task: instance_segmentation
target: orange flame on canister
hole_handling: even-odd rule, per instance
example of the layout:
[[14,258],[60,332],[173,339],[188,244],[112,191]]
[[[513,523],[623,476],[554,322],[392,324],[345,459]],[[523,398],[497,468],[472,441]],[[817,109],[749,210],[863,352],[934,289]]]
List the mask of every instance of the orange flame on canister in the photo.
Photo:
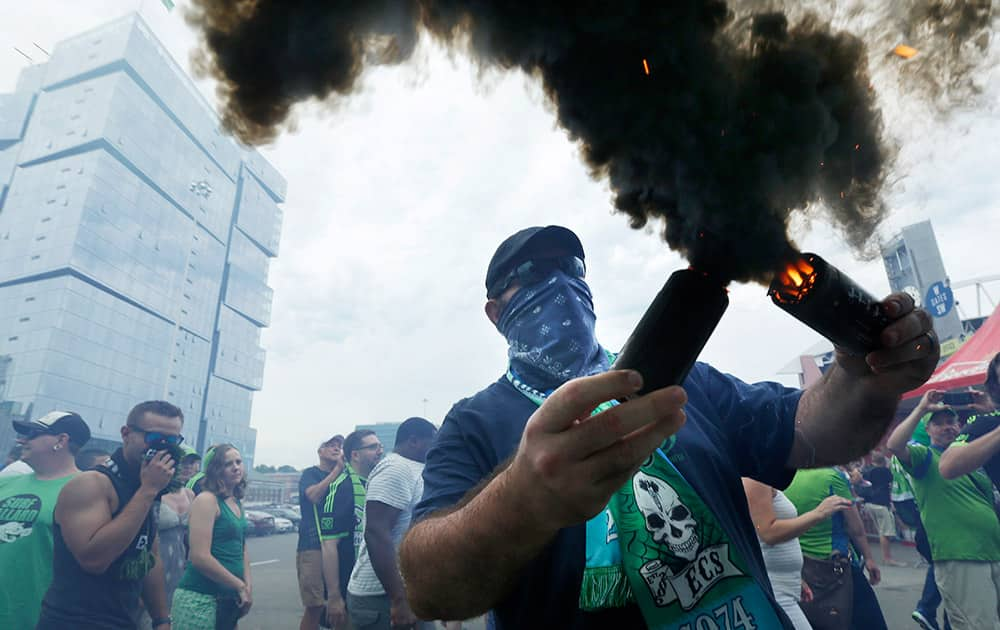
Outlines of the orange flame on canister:
[[650,70],[648,62],[645,58],[642,61],[644,70],[646,75],[650,75]]
[[784,303],[799,303],[811,291],[815,284],[817,277],[814,267],[807,257],[799,257],[787,264],[784,270],[778,274],[777,278],[781,286],[774,291],[775,300]]

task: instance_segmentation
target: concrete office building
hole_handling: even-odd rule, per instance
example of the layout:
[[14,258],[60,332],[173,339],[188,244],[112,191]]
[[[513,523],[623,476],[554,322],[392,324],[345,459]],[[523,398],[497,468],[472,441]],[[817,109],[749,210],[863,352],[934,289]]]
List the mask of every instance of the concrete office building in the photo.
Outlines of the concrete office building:
[[139,401],[165,398],[184,410],[186,442],[202,451],[210,443],[229,442],[240,448],[251,469],[257,432],[249,426],[253,392],[261,388],[265,356],[259,342],[261,329],[269,324],[272,293],[266,282],[270,259],[277,255],[286,182],[257,152],[240,146],[221,131],[216,114],[139,16],[133,14],[57,44],[47,63],[25,68],[13,93],[0,96],[0,417],[0,453],[12,444],[9,416],[38,417],[56,408],[78,411],[91,425],[95,446],[114,448],[128,410]]

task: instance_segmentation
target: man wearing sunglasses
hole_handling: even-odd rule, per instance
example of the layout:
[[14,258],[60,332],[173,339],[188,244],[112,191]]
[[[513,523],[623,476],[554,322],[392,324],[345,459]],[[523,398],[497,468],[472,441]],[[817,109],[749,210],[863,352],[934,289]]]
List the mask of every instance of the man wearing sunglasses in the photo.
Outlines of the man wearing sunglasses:
[[412,610],[421,618],[464,619],[492,609],[497,628],[781,628],[791,624],[774,600],[739,478],[744,475],[776,488],[786,488],[797,468],[820,467],[854,459],[872,448],[891,421],[900,395],[924,382],[935,367],[940,351],[930,334],[932,320],[904,295],[892,295],[880,305],[893,322],[882,335],[883,350],[859,358],[841,354],[822,380],[805,392],[770,383],[748,384],[698,362],[681,387],[669,387],[631,398],[642,387],[642,375],[630,370],[609,370],[614,357],[595,340],[596,317],[579,238],[565,227],[549,226],[523,229],[500,244],[487,269],[485,314],[508,342],[508,364],[504,374],[489,387],[453,406],[426,458],[423,496],[400,550],[400,564]]
[[121,431],[123,445],[94,470],[81,473],[66,485],[60,494],[55,513],[53,580],[42,604],[38,630],[69,628],[131,629],[135,626],[130,614],[138,608],[140,595],[151,617],[153,630],[169,630],[171,623],[167,607],[163,570],[159,555],[155,516],[158,499],[174,478],[182,435],[183,415],[180,409],[165,401],[147,401],[132,408]]
[[55,411],[32,421],[14,421],[13,426],[18,435],[18,443],[22,447],[21,458],[31,468],[29,473],[0,479],[0,595],[0,628],[34,628],[39,616],[42,599],[52,578],[53,540],[53,515],[59,493],[77,472],[74,456],[90,437],[89,427],[77,413]]

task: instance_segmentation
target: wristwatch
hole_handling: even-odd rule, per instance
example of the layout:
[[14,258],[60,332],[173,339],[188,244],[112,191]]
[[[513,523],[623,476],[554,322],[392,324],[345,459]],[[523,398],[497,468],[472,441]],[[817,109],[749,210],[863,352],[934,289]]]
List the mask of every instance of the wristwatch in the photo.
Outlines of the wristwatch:
[[151,625],[153,629],[154,629],[162,625],[172,625],[172,619],[171,615],[166,617],[152,620]]

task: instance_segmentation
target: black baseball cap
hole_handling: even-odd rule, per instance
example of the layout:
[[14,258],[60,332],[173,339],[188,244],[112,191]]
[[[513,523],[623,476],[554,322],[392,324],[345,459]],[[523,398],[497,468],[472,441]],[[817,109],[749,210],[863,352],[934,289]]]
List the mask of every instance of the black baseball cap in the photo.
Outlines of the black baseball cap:
[[487,296],[494,297],[494,293],[510,271],[520,264],[546,248],[555,247],[563,247],[583,261],[585,257],[581,242],[574,232],[562,226],[551,225],[546,227],[536,226],[520,230],[503,241],[494,254],[487,269],[486,282]]
[[53,411],[39,418],[29,421],[13,421],[12,425],[16,432],[23,435],[36,431],[41,431],[52,435],[67,434],[70,442],[81,447],[92,437],[88,426],[81,416],[73,412],[59,411]]

